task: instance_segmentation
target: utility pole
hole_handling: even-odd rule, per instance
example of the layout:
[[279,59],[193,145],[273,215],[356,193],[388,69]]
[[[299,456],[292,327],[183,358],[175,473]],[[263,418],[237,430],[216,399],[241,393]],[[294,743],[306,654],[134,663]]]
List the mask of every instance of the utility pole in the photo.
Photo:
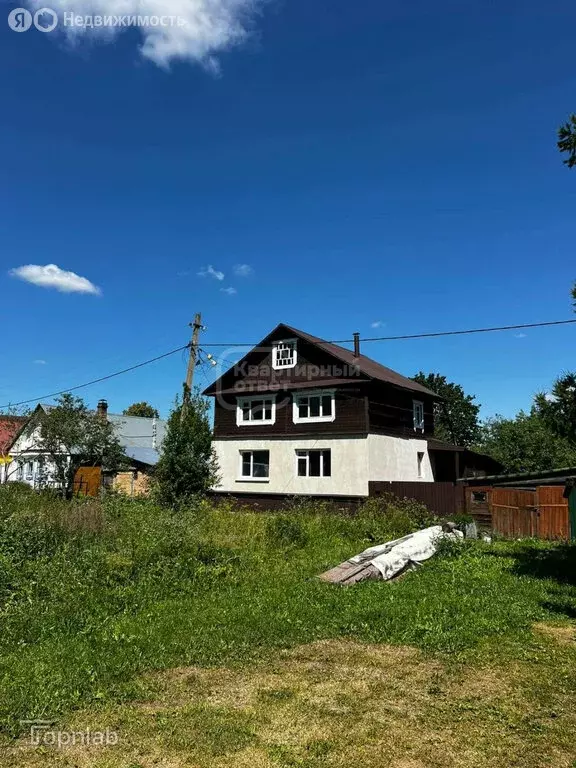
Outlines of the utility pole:
[[199,335],[202,328],[200,313],[196,313],[194,322],[189,324],[192,328],[192,336],[190,344],[190,352],[185,383],[183,387],[183,400],[181,412],[181,422],[184,420],[186,411],[190,401],[190,397],[192,389],[194,372],[198,357],[198,351]]

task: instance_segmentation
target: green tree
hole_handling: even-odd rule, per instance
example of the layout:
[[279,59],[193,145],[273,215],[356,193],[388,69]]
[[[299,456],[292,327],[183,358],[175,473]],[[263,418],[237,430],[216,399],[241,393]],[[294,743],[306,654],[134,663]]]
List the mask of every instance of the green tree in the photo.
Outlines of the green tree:
[[76,471],[82,466],[101,466],[107,470],[114,471],[123,465],[124,455],[111,423],[98,414],[89,410],[82,399],[69,394],[64,394],[57,399],[57,405],[46,412],[40,409],[30,421],[26,431],[32,433],[39,423],[40,433],[34,448],[44,454],[54,464],[56,479],[64,497],[70,497],[73,492]]
[[576,165],[576,115],[574,114],[570,116],[569,120],[558,129],[558,139],[557,146],[561,153],[568,153],[568,157],[563,161],[570,169]]
[[550,392],[537,394],[534,401],[534,409],[552,431],[559,435],[568,439],[576,447],[576,373],[569,372],[556,379]]
[[522,411],[513,419],[507,419],[499,415],[487,420],[482,426],[480,440],[475,448],[501,462],[504,466],[504,473],[536,472],[571,466],[576,466],[576,449],[569,440],[555,433],[534,408],[530,415]]
[[146,401],[140,401],[132,404],[123,411],[123,415],[130,416],[154,418],[159,418],[159,411]]
[[459,445],[467,446],[478,440],[480,432],[478,416],[481,406],[475,402],[475,396],[466,394],[460,385],[447,381],[446,377],[436,373],[425,374],[421,371],[412,379],[431,390],[444,399],[435,405],[435,435],[438,439]]
[[182,406],[177,400],[168,420],[166,433],[162,446],[161,456],[154,474],[155,493],[159,502],[169,507],[176,508],[194,496],[206,492],[217,480],[217,464],[212,446],[212,432],[208,417],[209,405],[206,399],[195,393],[187,401],[183,416]]

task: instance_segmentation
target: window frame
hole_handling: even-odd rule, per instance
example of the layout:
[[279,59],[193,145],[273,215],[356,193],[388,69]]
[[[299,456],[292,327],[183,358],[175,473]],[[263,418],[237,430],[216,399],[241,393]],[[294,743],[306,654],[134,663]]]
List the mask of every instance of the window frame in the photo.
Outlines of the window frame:
[[417,473],[418,479],[425,479],[425,470],[424,466],[425,456],[426,455],[424,451],[417,451]]
[[[270,482],[270,449],[241,449],[239,452],[239,462],[237,482],[263,482],[265,483]],[[264,477],[253,476],[254,466],[254,453],[268,453],[268,475]],[[250,467],[252,474],[248,476],[243,475],[243,471],[244,457],[247,453],[251,455],[250,463]]]
[[[331,448],[317,448],[315,449],[295,449],[295,473],[297,478],[331,478],[332,461]],[[320,475],[310,475],[310,453],[316,453],[316,452],[320,454]],[[299,473],[299,459],[306,459],[306,475],[300,475]],[[324,454],[329,454],[330,474],[324,474],[325,464]]]
[[[309,390],[298,392],[293,394],[293,424],[303,424],[329,422],[333,422],[336,417],[335,397],[336,389],[322,389],[320,390]],[[299,413],[299,400],[302,398],[319,397],[320,401],[320,413],[322,410],[322,398],[331,396],[331,414],[328,416],[321,415],[316,417],[315,416],[301,417]]]
[[[236,406],[236,423],[238,427],[265,425],[274,425],[276,421],[276,395],[249,395],[237,397]],[[271,411],[272,415],[270,419],[256,419],[244,420],[244,403],[249,403],[251,407],[253,401],[270,401],[271,405]]]
[[[414,431],[419,432],[424,432],[425,428],[425,417],[424,402],[419,400],[413,399],[413,425]],[[417,409],[421,409],[421,420],[417,422]]]
[[[293,368],[296,366],[298,357],[297,344],[297,338],[290,338],[288,339],[283,339],[275,341],[272,346],[272,366],[273,370],[284,370]],[[293,345],[293,354],[292,363],[289,365],[278,365],[277,360],[277,354],[279,346],[284,344],[289,344]]]

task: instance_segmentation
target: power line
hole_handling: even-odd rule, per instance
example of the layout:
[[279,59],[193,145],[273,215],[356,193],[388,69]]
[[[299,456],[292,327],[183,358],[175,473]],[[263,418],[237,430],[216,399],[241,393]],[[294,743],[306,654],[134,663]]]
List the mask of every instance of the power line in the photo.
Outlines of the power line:
[[[491,332],[504,331],[575,324],[576,319],[520,324],[472,329],[377,337],[363,338],[361,342],[390,341],[475,334]],[[170,351],[150,359],[113,373],[91,380],[91,381],[38,397],[17,402],[0,405],[0,409],[20,406],[45,400],[96,384],[140,368],[190,348],[190,342]],[[203,342],[202,347],[256,347],[259,342],[213,342],[207,343]],[[354,339],[331,340],[333,341],[319,340],[326,343],[340,344],[345,343],[352,343]]]
[[[368,342],[402,340],[438,337],[473,334],[502,331],[565,325],[576,323],[576,319],[552,321],[534,323],[519,324],[513,325],[472,329],[414,334],[363,338],[360,340],[363,342]],[[257,346],[258,342],[231,342],[227,343],[223,342],[203,342],[203,347],[250,347]],[[353,343],[353,339],[328,340],[320,339],[319,341],[323,343],[341,344],[344,343]]]
[[0,406],[0,409],[19,406],[37,402],[48,399],[74,391],[112,378],[137,369],[177,353],[189,347],[189,344],[186,344],[163,354],[153,358],[124,369],[105,376],[100,377],[85,383],[56,392],[39,397],[26,400],[15,403],[10,403]]

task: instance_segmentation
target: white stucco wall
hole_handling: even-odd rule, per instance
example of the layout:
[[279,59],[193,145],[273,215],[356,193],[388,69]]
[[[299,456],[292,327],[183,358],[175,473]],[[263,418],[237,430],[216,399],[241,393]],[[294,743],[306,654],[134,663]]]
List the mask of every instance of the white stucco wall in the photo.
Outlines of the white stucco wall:
[[[221,480],[214,490],[235,493],[278,493],[290,495],[342,495],[363,496],[368,494],[368,446],[366,437],[333,437],[324,439],[310,438],[288,439],[277,438],[271,439],[216,440],[213,444],[218,461]],[[297,475],[296,450],[331,449],[331,477],[301,477]],[[266,482],[240,478],[240,452],[246,450],[268,450],[270,454],[270,476]]]
[[[233,493],[277,493],[291,495],[339,495],[362,496],[368,495],[368,481],[417,481],[430,482],[434,480],[426,440],[420,439],[405,439],[390,436],[371,434],[366,437],[347,437],[283,439],[278,437],[269,439],[215,440],[213,444],[219,465],[220,481],[215,490]],[[331,449],[331,477],[298,477],[297,472],[296,451],[307,449]],[[240,452],[249,450],[268,450],[270,454],[270,477],[265,481],[240,478]],[[418,476],[418,452],[423,452],[422,477]]]
[[[404,439],[385,435],[371,434],[367,437],[369,457],[369,475],[371,481],[419,481],[430,482],[434,480],[426,439]],[[422,465],[422,477],[418,477],[418,452],[424,453]]]

